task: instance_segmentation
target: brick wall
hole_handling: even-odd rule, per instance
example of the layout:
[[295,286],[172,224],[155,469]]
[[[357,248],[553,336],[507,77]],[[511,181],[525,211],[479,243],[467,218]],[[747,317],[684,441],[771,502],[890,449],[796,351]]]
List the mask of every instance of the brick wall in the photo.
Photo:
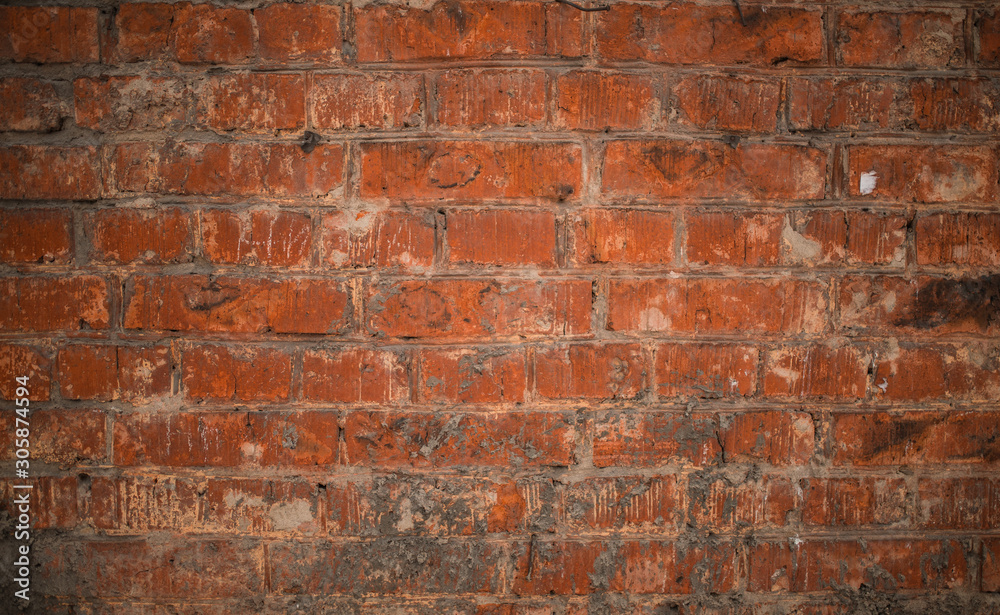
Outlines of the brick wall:
[[[3,532],[12,534],[14,376],[30,376],[35,525],[31,605],[43,613],[226,613],[669,614],[1000,613],[1000,273],[1000,11],[973,0],[740,3],[706,0],[691,3],[613,2],[609,11],[586,13],[554,2],[473,0],[394,4],[147,4],[84,1],[0,7],[0,365]],[[4,605],[9,608],[11,542],[4,540]]]

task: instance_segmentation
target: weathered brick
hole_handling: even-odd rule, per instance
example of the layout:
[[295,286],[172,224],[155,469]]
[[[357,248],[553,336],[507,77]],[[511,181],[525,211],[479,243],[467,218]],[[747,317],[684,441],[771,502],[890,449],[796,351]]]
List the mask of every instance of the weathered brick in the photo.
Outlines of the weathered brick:
[[883,412],[861,414],[847,413],[834,415],[832,428],[833,460],[838,465],[876,466],[891,465],[915,465],[949,463],[976,464],[994,464],[1000,457],[1000,414],[993,412],[954,411],[950,412],[912,411],[899,414]]
[[259,31],[260,54],[263,59],[274,62],[310,62],[326,64],[338,63],[341,57],[341,7],[337,5],[312,5],[288,3],[275,3],[255,10],[254,15]]
[[647,371],[640,347],[635,344],[576,344],[537,351],[535,359],[535,385],[539,396],[552,399],[590,398],[595,399],[627,399],[636,398],[644,394],[647,384]]
[[654,477],[630,476],[607,478],[592,477],[567,485],[565,499],[567,525],[575,530],[630,530],[678,528],[683,520],[682,504],[684,495],[675,475],[652,476]]
[[1000,250],[996,250],[1000,242],[1000,215],[992,213],[941,212],[917,217],[915,227],[916,256],[918,264],[935,266],[964,265],[975,267],[993,267],[1000,266]]
[[687,142],[662,140],[658,141],[613,141],[607,145],[604,162],[602,191],[607,197],[640,198],[741,198],[758,200],[781,199],[816,199],[824,197],[827,154],[823,150],[806,146],[750,144],[734,148],[719,142]]
[[577,57],[581,54],[582,20],[579,13],[567,7],[551,7],[541,2],[473,0],[463,0],[455,3],[436,3],[428,9],[371,5],[354,8],[354,17],[357,40],[357,61],[365,62],[413,61],[451,59],[508,59],[559,56]]
[[179,5],[159,3],[128,3],[119,7],[114,17],[114,29],[116,36],[105,42],[107,48],[104,53],[116,62],[123,63],[164,59],[170,54],[172,45],[171,26]]
[[243,401],[248,402],[281,402],[290,400],[292,362],[290,354],[280,349],[261,347],[198,346],[184,351],[182,359],[182,384],[189,399],[213,402]]
[[845,276],[840,284],[841,322],[844,327],[855,332],[893,332],[900,331],[915,332],[925,336],[959,333],[975,333],[988,335],[996,331],[999,324],[995,318],[996,308],[997,280],[995,276],[952,278],[922,276],[910,278],[891,276]]
[[248,11],[235,8],[218,7],[208,4],[185,4],[178,5],[170,23],[172,38],[172,43],[177,60],[182,63],[242,64],[248,62],[254,54],[254,36],[252,20]]
[[775,465],[803,465],[808,463],[814,452],[814,424],[809,414],[798,412],[764,411],[749,411],[720,416],[720,442],[724,461],[742,463],[763,461]]
[[101,161],[96,147],[66,147],[31,145],[0,146],[0,165],[5,171],[0,178],[0,199],[26,199],[31,200],[52,199],[94,200],[101,196]]
[[56,374],[62,396],[67,399],[84,399],[102,401],[120,400],[136,404],[146,403],[153,397],[169,393],[171,364],[169,346],[148,346],[72,345],[63,347],[58,354]]
[[192,260],[194,251],[193,221],[191,215],[180,209],[136,209],[114,208],[87,212],[84,216],[84,226],[91,244],[89,256],[92,262],[120,264],[146,263],[153,264],[185,262]]
[[419,355],[419,378],[417,388],[417,400],[443,403],[483,403],[496,402],[519,403],[525,401],[527,385],[527,364],[525,353],[517,348],[481,348],[431,349],[422,350]]
[[753,395],[756,389],[759,353],[753,346],[721,344],[663,344],[655,348],[654,368],[656,376],[656,391],[661,398],[679,397],[723,398]]
[[861,145],[849,147],[848,193],[853,197],[865,197],[896,201],[931,203],[945,203],[959,201],[992,202],[998,199],[998,168],[1000,164],[996,150],[990,147],[954,145],[944,146]]
[[574,258],[577,265],[600,263],[630,265],[653,265],[668,264],[674,261],[674,235],[675,221],[674,214],[669,212],[623,209],[587,209],[572,218],[574,233]]
[[0,279],[0,329],[7,331],[77,331],[85,329],[101,330],[107,328],[110,320],[109,311],[110,307],[107,284],[103,278],[87,275],[68,277],[26,277],[16,278],[8,277]]
[[579,145],[564,143],[445,141],[410,141],[394,143],[366,143],[361,145],[361,197],[373,198],[442,200],[451,199],[527,198],[562,201],[575,198],[580,194],[582,157]]
[[[56,529],[73,530],[80,522],[80,512],[78,504],[78,482],[76,476],[32,476],[29,508],[31,515],[32,530]],[[3,503],[2,509],[12,520],[18,518],[20,505],[16,503],[15,498],[27,492],[13,488],[13,484],[23,484],[25,481],[14,479],[2,479],[0,483],[0,499]]]
[[784,216],[776,213],[750,213],[741,212],[694,212],[686,217],[687,243],[686,251],[689,262],[701,265],[772,266],[781,263],[781,239],[784,226]]
[[859,588],[863,584],[870,586],[882,577],[892,578],[893,588],[899,590],[959,588],[965,585],[968,568],[962,545],[952,540],[830,540],[810,539],[792,544],[788,542],[764,542],[752,548],[748,558],[750,564],[748,590],[754,592],[790,591],[799,592],[830,590],[839,587]]
[[[106,417],[103,411],[91,409],[36,409],[29,414],[31,460],[46,463],[72,465],[84,462],[100,462],[106,459]],[[16,413],[3,411],[0,415],[0,426],[4,427],[0,435],[0,458],[7,461],[15,459],[14,439]]]
[[305,126],[305,80],[302,75],[270,73],[241,73],[209,77],[197,93],[196,124],[218,131],[241,131],[271,133],[281,130],[298,130]]
[[672,90],[678,112],[676,123],[701,129],[728,131],[774,132],[777,126],[778,112],[781,101],[781,84],[778,80],[747,77],[728,77],[708,75],[683,77]]
[[995,67],[1000,66],[1000,10],[984,10],[976,12],[974,23],[978,53],[977,61],[980,66]]
[[192,95],[187,85],[181,80],[173,77],[139,76],[104,76],[97,77],[82,77],[74,80],[75,122],[80,126],[104,132],[138,130],[179,130],[191,123]]
[[688,481],[686,498],[687,506],[687,522],[693,527],[723,530],[746,527],[780,527],[786,525],[786,517],[796,509],[797,498],[790,479],[778,476],[766,476],[753,481],[734,482],[726,478],[710,476],[696,478],[692,476]]
[[647,75],[612,72],[582,71],[572,71],[559,76],[555,83],[555,114],[553,121],[555,127],[564,129],[605,130],[654,129],[663,125],[662,84],[657,80]]
[[309,104],[312,121],[317,128],[338,130],[381,129],[393,130],[423,126],[425,108],[423,79],[417,74],[367,73],[363,74],[320,74],[313,77]]
[[972,478],[929,478],[920,480],[918,484],[918,503],[917,507],[919,523],[924,528],[949,530],[962,529],[986,530],[997,526],[1000,521],[1000,483],[996,479]]
[[223,276],[212,278],[202,275],[158,276],[139,275],[133,278],[126,302],[123,321],[124,328],[180,331],[305,333],[327,334],[340,332],[346,326],[348,297],[341,283],[328,280],[281,278],[240,278]]
[[414,338],[448,338],[528,336],[555,336],[587,333],[590,329],[591,285],[588,281],[510,281],[465,279],[439,280],[381,281],[369,290],[366,302],[368,332],[378,336]]
[[271,412],[231,412],[190,412],[163,414],[129,414],[118,417],[114,423],[114,463],[119,466],[226,467],[302,467],[336,465],[339,455],[337,413],[317,411],[300,411],[286,414]]
[[409,396],[407,362],[406,356],[399,352],[361,348],[344,348],[335,350],[307,350],[303,360],[303,399],[314,402],[354,402],[387,403],[405,401]]
[[98,9],[94,7],[78,7],[58,6],[45,7],[7,6],[0,9],[0,58],[16,62],[51,63],[85,63],[98,61]]
[[378,212],[367,211],[355,212],[347,210],[322,216],[323,263],[338,268],[367,267],[392,268],[398,267],[419,268],[431,266],[434,258],[435,226],[433,215],[429,213],[413,213],[406,211],[394,211]]
[[202,246],[205,256],[212,262],[283,267],[300,267],[309,263],[312,245],[312,221],[308,214],[283,211],[215,209],[201,211]]
[[875,265],[901,267],[905,260],[905,245],[908,222],[904,216],[861,211],[814,211],[788,215],[781,235],[783,255],[782,260],[787,264],[822,265]]
[[777,333],[799,333],[820,332],[826,329],[827,305],[824,287],[813,282],[781,280],[730,280],[689,278],[683,279],[612,280],[608,292],[608,328],[615,331],[632,332],[661,331],[691,331]]
[[22,132],[51,132],[60,129],[64,118],[70,115],[70,106],[60,97],[52,83],[40,79],[24,77],[6,77],[0,80],[0,130]]
[[427,414],[419,413],[354,411],[348,414],[344,431],[347,458],[352,465],[381,468],[446,468],[472,466],[508,467],[568,466],[575,460],[575,440],[572,417],[561,413],[541,412],[480,413],[474,414],[443,413]]
[[282,143],[263,144],[178,142],[163,144],[135,142],[116,145],[111,155],[111,172],[108,180],[109,188],[122,192],[204,195],[267,196],[322,196],[330,193],[341,184],[344,152],[340,144],[319,145],[307,155],[298,145]]
[[444,72],[435,79],[434,83],[437,99],[437,110],[435,121],[442,126],[468,128],[529,126],[537,127],[545,120],[546,76],[542,70],[472,69]]
[[803,495],[802,519],[807,526],[822,526],[892,525],[907,519],[907,490],[904,480],[896,478],[866,478],[811,478],[800,481]]
[[982,568],[982,578],[981,587],[983,591],[992,592],[1000,591],[1000,539],[994,538],[983,539],[982,556],[983,561]]
[[867,371],[871,358],[862,349],[852,346],[834,347],[822,345],[782,347],[768,352],[765,359],[765,373],[763,383],[763,394],[770,397],[850,400],[865,398],[867,386]]
[[742,24],[738,13],[725,6],[707,6],[688,3],[676,3],[668,6],[644,4],[622,4],[600,14],[596,28],[598,53],[607,61],[637,60],[675,64],[730,65],[748,64],[768,66],[789,62],[797,64],[818,64],[824,57],[822,14],[819,10],[775,7],[744,6],[742,11],[746,18],[746,25]]
[[65,263],[71,261],[73,257],[72,213],[68,210],[52,209],[2,209],[0,214],[0,260],[6,263]]
[[908,344],[890,344],[887,352],[879,353],[879,362],[875,366],[873,391],[878,399],[887,400],[919,401],[932,399],[993,400],[1000,399],[1000,347],[987,343],[970,342],[960,345],[919,346]]
[[667,464],[680,463],[695,465],[707,465],[722,454],[718,418],[712,415],[698,414],[687,418],[681,414],[607,412],[596,415],[588,421],[593,443],[593,462],[596,467],[654,467]]
[[454,263],[468,263],[490,265],[551,267],[555,265],[556,231],[555,215],[551,212],[503,209],[499,210],[455,210],[447,212],[447,235],[449,260]]
[[43,352],[41,348],[28,345],[2,343],[0,347],[0,370],[11,376],[0,382],[0,398],[7,400],[13,400],[17,398],[16,392],[22,385],[17,382],[16,378],[26,377],[29,381],[25,386],[29,392],[27,398],[32,401],[47,401],[50,396],[51,372],[51,361]]
[[964,61],[964,43],[963,24],[965,15],[964,11],[941,11],[879,12],[855,11],[842,11],[837,14],[836,52],[839,63],[846,66],[862,66],[897,68],[942,68],[961,65]]

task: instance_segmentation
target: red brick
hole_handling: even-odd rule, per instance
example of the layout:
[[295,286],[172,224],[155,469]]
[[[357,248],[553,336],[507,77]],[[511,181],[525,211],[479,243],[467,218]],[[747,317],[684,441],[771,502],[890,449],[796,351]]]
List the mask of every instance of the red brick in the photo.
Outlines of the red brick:
[[932,79],[911,80],[909,93],[914,109],[914,121],[920,130],[994,132],[1000,127],[1000,111],[990,102],[1000,97],[1000,85],[995,80],[983,79]]
[[589,281],[506,281],[466,279],[439,280],[381,281],[369,290],[367,302],[367,328],[370,333],[380,336],[413,338],[418,337],[443,338],[488,337],[492,339],[514,336],[552,336],[581,334],[590,331],[591,285]]
[[202,522],[206,530],[255,534],[277,532],[314,535],[322,532],[322,520],[317,502],[320,491],[314,483],[304,481],[274,480],[246,478],[221,478],[208,480],[205,489],[205,509],[210,512]]
[[319,145],[308,155],[296,144],[280,143],[262,144],[181,142],[162,144],[135,142],[118,145],[113,151],[109,186],[121,192],[136,192],[202,195],[270,196],[322,196],[330,193],[341,184],[344,152],[340,144]]
[[102,401],[122,400],[131,403],[147,403],[151,397],[164,395],[170,393],[171,379],[170,349],[166,346],[94,346],[75,345],[63,347],[59,352],[57,363],[57,375],[62,396],[67,399],[84,399]]
[[737,212],[693,212],[686,217],[687,241],[687,258],[692,264],[717,265],[733,265],[753,267],[778,265],[781,261],[781,241],[784,219],[783,214],[765,213]]
[[664,279],[622,279],[611,281],[608,292],[608,326],[609,330],[626,332],[669,331],[784,333],[815,333],[826,329],[827,303],[824,286],[812,282],[784,280]]
[[300,267],[309,264],[312,245],[312,220],[308,214],[284,211],[219,209],[202,211],[201,218],[202,243],[205,256],[211,261],[220,263],[285,267]]
[[959,333],[990,334],[996,332],[1000,326],[994,316],[996,312],[996,280],[991,277],[944,278],[923,276],[910,279],[892,276],[845,276],[840,285],[841,322],[844,327],[855,332],[891,332],[903,331],[917,333],[923,336]]
[[468,128],[528,126],[537,127],[545,120],[546,96],[546,74],[540,70],[469,69],[465,70],[444,72],[433,81],[437,99],[437,110],[435,120],[439,125]]
[[179,130],[190,124],[191,91],[181,79],[166,77],[119,76],[104,76],[97,77],[82,77],[74,80],[75,121],[79,126],[104,132],[136,130]]
[[172,37],[171,27],[177,11],[180,5],[153,3],[127,3],[118,7],[114,21],[114,31],[117,35],[106,42],[107,47],[106,54],[115,62],[122,63],[164,59],[171,53]]
[[[100,462],[106,458],[106,418],[104,412],[98,410],[76,409],[71,410],[43,409],[32,411],[29,416],[31,461],[59,464],[68,466],[90,461]],[[0,459],[7,461],[14,460],[15,412],[2,412],[0,416]]]
[[144,263],[154,264],[187,262],[193,259],[194,245],[191,216],[181,209],[133,209],[115,208],[98,210],[84,214],[84,227],[90,239],[90,260],[96,262],[121,264]]
[[833,459],[837,465],[877,466],[906,464],[910,465],[937,464],[941,463],[994,464],[1000,459],[1000,414],[995,412],[965,411],[936,412],[913,411],[899,414],[881,412],[864,414],[845,413],[834,415],[832,427]]
[[594,399],[636,399],[645,392],[647,376],[641,349],[637,344],[575,344],[567,346],[538,351],[535,358],[535,385],[539,396],[551,399],[589,398]]
[[964,41],[963,26],[965,11],[932,11],[920,12],[913,10],[905,13],[846,11],[838,12],[837,19],[836,48],[838,61],[841,65],[901,68],[940,68],[964,65]]
[[97,147],[62,147],[30,145],[0,147],[0,165],[5,171],[0,178],[0,199],[54,199],[95,200],[101,196],[101,164]]
[[1000,539],[994,538],[988,538],[983,540],[982,553],[982,576],[981,585],[982,591],[992,592],[996,592],[1000,591]]
[[248,62],[254,54],[254,36],[252,20],[248,11],[234,8],[224,8],[206,4],[179,4],[171,22],[172,43],[177,60],[182,63],[242,64]]
[[459,141],[410,141],[397,143],[364,143],[361,147],[361,196],[366,198],[417,199],[435,200],[452,199],[528,198],[561,201],[579,196],[581,187],[582,159],[580,146],[568,143],[494,142]]
[[1000,400],[1000,348],[992,344],[969,342],[958,346],[927,346],[895,345],[886,352],[879,354],[880,362],[876,365],[874,375],[875,387],[873,391],[878,399],[916,401],[933,399],[986,400]]
[[0,210],[0,260],[6,263],[66,263],[71,261],[73,257],[72,213],[68,210],[50,209],[6,209]]
[[783,261],[788,264],[823,265],[878,265],[900,267],[904,264],[907,219],[901,216],[859,211],[815,211],[791,214],[782,232]]
[[977,61],[980,66],[993,67],[1000,67],[1000,11],[994,10],[987,11],[983,10],[976,13],[974,23],[978,53]]
[[341,56],[341,7],[336,5],[311,5],[287,3],[275,3],[253,11],[259,30],[260,55],[263,59],[281,63],[296,62],[337,63]]
[[1000,482],[995,479],[973,478],[929,478],[920,480],[918,484],[918,503],[917,507],[920,527],[948,530],[966,529],[987,530],[997,527],[1000,522]]
[[358,348],[345,348],[336,350],[306,350],[303,366],[303,398],[308,401],[319,402],[361,402],[384,403],[407,401],[409,397],[407,359],[405,355],[399,352]]
[[674,214],[670,212],[635,210],[631,209],[599,209],[595,210],[585,210],[573,218],[574,248],[573,254],[577,264],[601,263],[633,265],[651,265],[668,264],[674,261]]
[[555,263],[556,235],[555,213],[548,211],[503,210],[455,210],[447,212],[447,233],[449,261],[453,263],[469,263],[489,265],[554,267]]
[[202,501],[198,491],[206,491],[204,480],[160,475],[150,476],[109,477],[95,476],[91,480],[90,509],[92,522],[96,528],[114,533],[122,532],[133,533],[168,530],[209,530],[205,519],[199,517]]
[[207,540],[194,538],[160,542],[143,538],[125,540],[87,539],[41,542],[32,550],[38,567],[33,567],[33,579],[47,587],[60,588],[53,590],[81,596],[117,597],[128,600],[176,598],[189,599],[193,597],[210,596],[217,599],[242,597],[262,593],[264,586],[263,564],[265,552],[260,544],[242,540]]
[[720,445],[718,416],[699,414],[687,417],[682,414],[664,413],[629,413],[617,412],[601,413],[588,421],[593,441],[593,464],[599,468],[616,466],[649,467],[678,463],[688,464],[697,466],[709,464],[723,453]]
[[824,197],[827,156],[825,151],[805,146],[750,144],[734,148],[718,142],[687,142],[662,140],[658,141],[613,141],[607,145],[604,164],[602,191],[608,197],[691,198],[713,198],[766,200],[777,199],[816,199]]
[[352,412],[347,415],[345,428],[346,452],[351,464],[379,468],[446,468],[470,466],[528,467],[547,466],[567,466],[574,462],[575,439],[572,416],[549,412],[527,413],[520,412],[464,414],[446,413]]
[[191,412],[164,414],[129,414],[118,417],[114,424],[114,463],[119,466],[143,466],[150,465],[188,467],[204,466],[234,468],[239,467],[294,467],[327,466],[338,463],[338,418],[336,413],[299,411],[289,414],[266,412]]
[[109,324],[109,301],[107,283],[104,279],[94,276],[81,275],[61,278],[43,277],[0,278],[0,331],[69,331],[106,329]]
[[678,528],[683,520],[682,502],[684,495],[674,474],[650,477],[628,476],[610,478],[590,477],[568,485],[566,489],[565,503],[568,526],[578,531],[614,529],[619,530],[630,530]]
[[0,130],[5,131],[30,132],[51,132],[59,129],[64,118],[70,115],[70,107],[57,93],[51,82],[33,78],[19,77],[6,77],[0,80]]
[[439,3],[425,9],[370,5],[353,9],[359,62],[378,62],[458,59],[510,59],[539,57],[549,55],[575,57],[581,54],[582,19],[579,14],[568,7],[551,7],[539,2],[512,1],[508,2],[463,0],[453,3]]
[[29,382],[26,386],[29,392],[27,398],[32,401],[45,401],[50,398],[51,362],[40,348],[27,345],[0,343],[0,370],[10,377],[0,380],[0,398],[13,401],[17,396],[15,391],[22,386],[14,378],[27,377]]
[[485,403],[496,402],[519,403],[525,401],[527,382],[526,377],[527,371],[525,353],[519,349],[493,348],[426,349],[419,353],[419,383],[417,387],[417,400],[444,403]]
[[917,217],[915,227],[915,237],[917,261],[920,265],[942,266],[949,265],[964,265],[976,267],[995,267],[1000,265],[1000,250],[996,250],[1000,243],[1000,215],[993,213],[942,212]]
[[808,526],[837,526],[888,525],[897,524],[907,518],[907,489],[904,480],[895,478],[887,479],[866,477],[862,478],[810,478],[802,481],[803,503],[802,520]]
[[823,345],[787,347],[769,351],[765,360],[765,374],[763,384],[764,396],[791,398],[812,398],[846,400],[865,398],[867,386],[867,371],[871,357],[854,347],[831,347]]
[[80,522],[80,511],[78,505],[78,482],[76,476],[59,477],[51,476],[33,476],[30,482],[32,488],[30,492],[13,488],[13,484],[24,484],[24,480],[6,479],[0,480],[0,499],[3,512],[9,515],[12,520],[17,519],[20,507],[13,499],[18,496],[28,494],[32,530],[54,529],[69,530],[76,528]]
[[959,588],[965,586],[968,569],[962,544],[951,540],[827,540],[812,539],[804,541],[771,543],[761,543],[751,549],[748,558],[750,564],[748,590],[754,592],[790,591],[795,592],[819,591],[845,587],[857,589],[863,585],[870,587],[882,579],[890,579],[894,590]]
[[280,349],[261,347],[200,346],[183,351],[183,386],[189,399],[212,402],[239,401],[281,402],[290,400],[292,363],[291,354]]
[[416,268],[430,267],[434,262],[435,224],[431,213],[413,213],[406,211],[391,211],[381,212],[363,211],[355,212],[347,210],[324,215],[322,221],[323,262],[335,268],[365,267],[375,267],[388,269],[397,267]]
[[757,480],[734,483],[725,478],[689,479],[687,499],[689,509],[687,522],[690,527],[724,530],[747,527],[757,528],[786,526],[786,516],[797,508],[797,498],[790,480],[780,476],[766,476]]
[[704,75],[682,77],[672,91],[679,112],[676,122],[684,126],[692,126],[700,129],[728,131],[775,132],[777,125],[779,104],[782,100],[780,82],[773,79]]
[[759,351],[751,346],[712,344],[664,344],[655,348],[656,391],[661,398],[674,397],[687,397],[718,398],[754,395],[756,389]]
[[561,129],[605,130],[609,129],[630,130],[651,130],[661,127],[663,122],[661,94],[662,84],[648,75],[589,71],[573,71],[559,76],[556,82],[556,92],[554,125]]
[[285,278],[280,279],[219,277],[212,279],[203,275],[182,275],[178,276],[135,276],[126,304],[123,325],[126,329],[141,329],[243,333],[261,332],[326,334],[340,332],[345,325],[348,297],[343,285],[335,281]]
[[[998,167],[1000,163],[995,149],[984,146],[951,145],[942,146],[875,145],[871,146],[854,146],[849,149],[848,193],[853,197],[866,197],[886,200],[937,203],[961,201],[994,202],[998,197]],[[863,174],[867,177],[874,173],[874,188],[866,185],[866,194],[862,192]]]
[[720,441],[723,446],[723,454],[725,462],[750,463],[763,461],[773,465],[806,465],[814,453],[814,424],[809,414],[798,412],[764,411],[752,411],[720,416]]
[[98,62],[98,9],[94,7],[39,7],[7,6],[0,9],[0,58],[17,62],[49,63]]
[[197,123],[217,131],[241,131],[270,133],[281,130],[298,130],[305,126],[305,79],[302,75],[269,73],[242,73],[210,77],[198,92]]
[[402,129],[422,126],[425,106],[423,80],[419,74],[368,73],[350,74],[315,75],[311,86],[310,113],[314,126],[321,129],[369,129]]
[[821,11],[790,8],[768,7],[766,13],[758,6],[743,6],[742,11],[746,18],[746,25],[742,24],[738,13],[727,6],[703,6],[685,3],[678,3],[665,6],[642,4],[622,4],[600,14],[596,27],[598,52],[603,59],[611,61],[637,60],[674,64],[731,65],[749,64],[767,66],[788,62],[799,64],[818,64],[824,57],[822,15]]

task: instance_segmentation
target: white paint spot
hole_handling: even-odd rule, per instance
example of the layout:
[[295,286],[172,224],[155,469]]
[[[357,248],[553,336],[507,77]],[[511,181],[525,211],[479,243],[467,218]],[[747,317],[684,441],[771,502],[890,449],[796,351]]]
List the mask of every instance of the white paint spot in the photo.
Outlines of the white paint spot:
[[861,173],[859,184],[859,190],[862,195],[866,195],[870,194],[875,190],[877,182],[877,173],[873,171]]
[[881,390],[883,394],[887,391],[888,385],[887,379],[885,378],[884,377],[882,382],[876,385]]

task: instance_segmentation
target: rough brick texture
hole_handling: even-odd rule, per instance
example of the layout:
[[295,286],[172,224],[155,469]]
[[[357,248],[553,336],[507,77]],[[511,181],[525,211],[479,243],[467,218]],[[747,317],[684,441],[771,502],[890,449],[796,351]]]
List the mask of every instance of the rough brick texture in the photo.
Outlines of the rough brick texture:
[[0,7],[0,521],[0,612],[20,606],[12,595],[17,376],[27,376],[31,408],[32,600],[25,612],[180,614],[302,613],[496,615],[674,615],[1000,614],[1000,9],[985,1],[778,0],[579,0],[596,12],[549,0],[146,2],[30,0]]

